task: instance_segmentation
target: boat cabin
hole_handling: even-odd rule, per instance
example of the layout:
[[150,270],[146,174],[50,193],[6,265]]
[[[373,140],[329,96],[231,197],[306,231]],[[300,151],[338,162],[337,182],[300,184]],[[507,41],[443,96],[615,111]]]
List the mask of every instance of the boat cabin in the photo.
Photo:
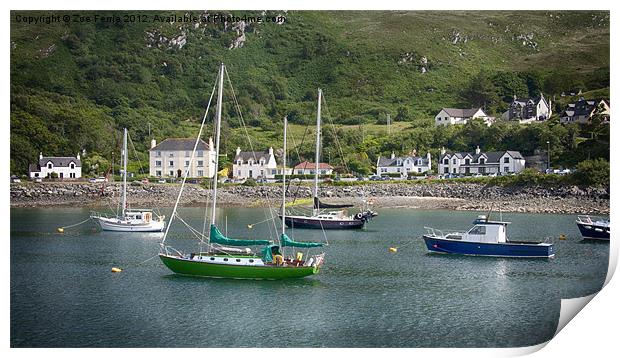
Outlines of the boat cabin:
[[127,220],[136,221],[147,223],[151,222],[152,218],[152,212],[148,211],[130,211],[126,212],[126,218]]
[[506,234],[506,226],[511,222],[493,221],[489,221],[485,215],[481,215],[473,222],[474,226],[462,235],[462,240],[467,241],[485,243],[507,243]]

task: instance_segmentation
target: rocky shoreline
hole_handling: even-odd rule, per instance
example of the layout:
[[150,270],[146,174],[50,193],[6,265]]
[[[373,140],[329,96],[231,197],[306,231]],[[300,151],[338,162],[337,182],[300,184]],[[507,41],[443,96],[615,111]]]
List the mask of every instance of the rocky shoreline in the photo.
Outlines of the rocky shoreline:
[[[364,198],[370,199],[373,207],[466,210],[488,210],[492,207],[507,212],[593,214],[609,214],[609,189],[596,188],[562,187],[551,188],[532,186],[516,188],[500,187],[474,183],[445,182],[441,183],[390,184],[378,183],[350,186],[320,186],[320,195],[325,202],[360,204]],[[98,207],[110,205],[115,206],[120,194],[121,183],[85,183],[75,182],[29,183],[12,183],[10,193],[11,207],[39,207],[62,206]],[[272,185],[250,187],[238,185],[230,186],[224,185],[218,192],[218,201],[222,206],[259,207],[268,205],[277,206],[281,196],[281,187]],[[180,184],[145,184],[140,186],[128,185],[128,197],[132,207],[169,207],[175,204]],[[187,184],[180,202],[184,205],[202,205],[210,192],[199,185]],[[289,198],[311,198],[311,188],[307,186],[290,186],[289,191]]]

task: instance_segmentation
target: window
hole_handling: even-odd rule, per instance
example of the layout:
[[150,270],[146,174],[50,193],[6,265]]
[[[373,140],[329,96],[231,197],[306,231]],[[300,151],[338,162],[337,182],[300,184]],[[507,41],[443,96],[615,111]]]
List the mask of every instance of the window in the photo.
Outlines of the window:
[[197,173],[199,177],[205,176],[204,175],[203,170],[198,170]]
[[172,166],[174,166],[174,161],[169,161],[169,165]]
[[469,165],[470,163],[470,159],[465,159],[465,165]]
[[169,157],[171,158],[175,156],[174,155],[171,151],[171,153],[169,153]]
[[452,162],[453,162],[454,165],[458,164],[457,163],[457,161],[455,157]]
[[504,163],[509,163],[510,162],[510,158],[509,157],[505,157],[504,159]]
[[47,166],[48,169],[52,169],[52,166],[54,166],[50,163],[48,163]]
[[253,263],[255,261],[253,259],[249,259],[249,263]]
[[39,173],[35,173],[34,175],[35,177],[39,177]]
[[172,170],[169,171],[169,176],[174,176],[174,171]]
[[276,169],[272,169],[271,174],[274,175],[277,173]]
[[298,170],[298,174],[303,174],[303,170]]
[[418,173],[421,173],[422,172],[422,168],[418,167],[417,169]]
[[401,172],[401,168],[397,168],[397,172],[400,173]]
[[228,260],[228,258],[224,258],[223,261],[227,262]]
[[211,262],[212,261],[216,259],[214,257],[210,257]]
[[156,153],[156,157],[161,157],[161,151],[157,151]]
[[260,176],[263,177],[264,177],[264,170],[260,170]]
[[197,156],[199,157],[203,157],[204,155],[202,150],[201,150],[197,152]]
[[60,172],[62,173],[59,173],[59,176],[61,179],[64,178],[64,173]]
[[71,163],[70,166],[71,169],[75,169],[75,164],[73,163]]
[[190,157],[190,152],[189,151],[185,151],[185,157]]
[[259,163],[262,167],[265,163],[264,160],[261,159]]
[[191,161],[185,161],[185,165],[186,167],[189,166],[190,162]]
[[447,173],[445,174],[449,173],[449,168],[447,167],[444,168],[444,173]]
[[469,231],[469,234],[474,235],[485,235],[486,233],[486,227],[477,225]]
[[238,160],[237,163],[237,165],[242,165],[242,161],[240,160]]
[[75,173],[70,173],[70,178],[75,178]]
[[156,166],[161,166],[162,165],[162,161],[156,161],[155,165],[156,163]]
[[483,158],[479,158],[480,165],[481,164],[485,164],[486,162],[487,161]]
[[197,161],[197,165],[198,167],[202,167],[203,165],[203,161]]
[[504,172],[509,172],[509,167],[507,166],[504,167]]
[[238,170],[238,176],[241,176],[241,170]]
[[326,174],[326,170],[321,170],[321,174]]
[[236,259],[236,262],[241,262],[241,260],[240,259]]
[[156,176],[161,177],[162,173],[162,171],[161,170],[157,170],[156,172]]
[[443,164],[448,165],[449,163],[449,159],[445,158],[447,159],[444,159]]

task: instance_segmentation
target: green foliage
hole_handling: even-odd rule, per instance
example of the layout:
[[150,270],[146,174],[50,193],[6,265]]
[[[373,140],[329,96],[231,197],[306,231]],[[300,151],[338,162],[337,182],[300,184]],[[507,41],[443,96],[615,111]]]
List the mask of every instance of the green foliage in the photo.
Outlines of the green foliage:
[[247,178],[242,184],[244,186],[254,187],[258,185],[255,179],[251,178]]
[[[258,24],[246,27],[244,47],[233,49],[228,48],[237,35],[231,26],[218,25],[194,27],[175,24],[136,23],[119,25],[98,23],[49,24],[44,27],[11,22],[11,173],[25,173],[41,151],[46,155],[74,155],[83,148],[109,162],[118,157],[122,127],[128,127],[139,157],[130,159],[130,171],[142,176],[146,171],[150,138],[195,137],[214,83],[218,62],[225,62],[255,150],[281,144],[281,119],[286,115],[292,125],[297,125],[295,136],[300,142],[305,129],[316,117],[316,88],[323,88],[326,100],[323,116],[336,125],[339,141],[325,137],[322,156],[343,171],[347,169],[363,174],[371,173],[379,155],[430,151],[435,159],[441,147],[463,151],[480,145],[483,150],[517,149],[527,156],[551,141],[553,163],[570,165],[587,158],[608,158],[608,135],[603,128],[594,128],[587,134],[581,127],[565,131],[545,124],[530,130],[510,124],[498,124],[486,129],[476,122],[462,128],[434,128],[432,118],[440,108],[484,106],[490,114],[500,114],[511,95],[536,95],[543,90],[548,98],[574,88],[593,90],[609,87],[609,12],[560,12],[561,16],[550,17],[548,12],[403,12],[332,12],[288,11],[286,25]],[[227,84],[224,111],[221,166],[228,166],[237,146],[250,150]],[[531,24],[538,48],[531,49],[515,38],[522,34],[522,23]],[[188,43],[181,49],[159,39],[174,39],[184,31]],[[303,159],[311,159],[314,151],[310,138],[298,150]],[[388,136],[383,124],[387,113],[393,114],[392,134]],[[205,138],[213,134],[213,114],[208,114]],[[455,29],[472,40],[464,42],[450,38]],[[589,41],[573,41],[576,35]]]
[[578,185],[589,186],[609,186],[610,174],[610,163],[606,160],[601,158],[593,160],[587,160],[580,162],[577,166],[575,171],[572,175],[573,179]]

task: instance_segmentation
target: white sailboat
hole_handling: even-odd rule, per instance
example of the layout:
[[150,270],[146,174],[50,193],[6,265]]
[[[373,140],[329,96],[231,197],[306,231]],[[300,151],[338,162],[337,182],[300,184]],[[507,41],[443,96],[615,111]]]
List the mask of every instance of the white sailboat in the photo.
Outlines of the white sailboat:
[[124,130],[122,158],[123,166],[123,178],[121,211],[120,215],[110,217],[103,213],[93,212],[90,217],[98,223],[103,230],[109,231],[132,232],[154,232],[163,231],[165,227],[165,217],[157,215],[150,209],[128,209],[127,200],[127,139],[128,135],[126,127]]

